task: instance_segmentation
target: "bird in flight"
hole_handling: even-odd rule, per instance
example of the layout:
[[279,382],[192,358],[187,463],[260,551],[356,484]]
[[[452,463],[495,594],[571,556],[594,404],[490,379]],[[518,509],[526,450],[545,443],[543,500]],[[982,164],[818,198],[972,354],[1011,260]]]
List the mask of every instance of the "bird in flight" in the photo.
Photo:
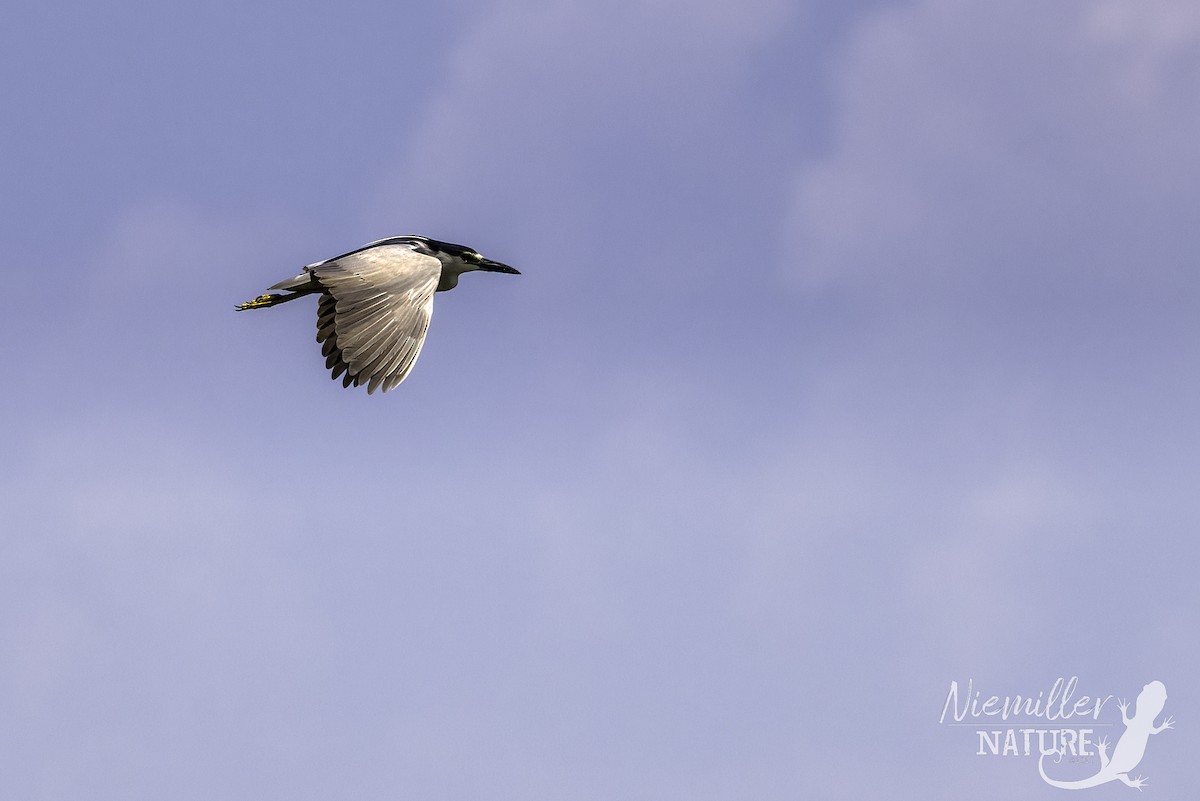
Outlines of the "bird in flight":
[[[239,311],[266,308],[312,294],[319,295],[317,337],[334,380],[342,376],[343,387],[367,385],[368,395],[379,389],[386,392],[400,384],[410,372],[423,345],[431,317],[434,292],[454,289],[461,273],[478,270],[520,275],[516,269],[484,257],[471,248],[420,236],[408,235],[379,240],[337,257],[306,266],[300,274],[271,286],[267,293],[234,307]],[[270,294],[278,289],[287,294]]]

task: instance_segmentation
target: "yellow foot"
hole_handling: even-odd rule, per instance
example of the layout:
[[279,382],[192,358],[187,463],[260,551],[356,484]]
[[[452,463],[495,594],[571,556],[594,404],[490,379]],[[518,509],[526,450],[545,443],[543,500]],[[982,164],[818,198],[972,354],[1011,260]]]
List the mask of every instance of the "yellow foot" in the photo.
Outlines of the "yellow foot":
[[240,304],[235,307],[236,310],[245,310],[261,308],[272,306],[280,296],[267,294],[263,294],[250,301]]

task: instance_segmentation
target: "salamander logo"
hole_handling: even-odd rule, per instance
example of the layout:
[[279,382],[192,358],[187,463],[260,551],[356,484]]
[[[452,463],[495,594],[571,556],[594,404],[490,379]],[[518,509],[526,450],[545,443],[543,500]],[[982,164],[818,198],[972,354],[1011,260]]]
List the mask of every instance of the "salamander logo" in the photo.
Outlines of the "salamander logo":
[[[1152,736],[1174,727],[1171,715],[1155,726],[1167,699],[1165,684],[1157,680],[1147,683],[1138,694],[1132,717],[1125,699],[1116,701],[1124,728],[1113,746],[1106,732],[1097,736],[1097,730],[1116,725],[1100,721],[1102,710],[1114,696],[1076,696],[1079,678],[1057,679],[1048,692],[1038,692],[1036,696],[989,696],[985,700],[969,679],[963,694],[956,681],[951,682],[939,723],[974,728],[978,746],[976,756],[1037,756],[1037,770],[1044,781],[1054,787],[1072,790],[1091,788],[1117,780],[1139,790],[1149,783],[1143,775],[1131,776],[1143,759]],[[1088,770],[1087,774],[1073,779],[1052,767],[1065,761]]]

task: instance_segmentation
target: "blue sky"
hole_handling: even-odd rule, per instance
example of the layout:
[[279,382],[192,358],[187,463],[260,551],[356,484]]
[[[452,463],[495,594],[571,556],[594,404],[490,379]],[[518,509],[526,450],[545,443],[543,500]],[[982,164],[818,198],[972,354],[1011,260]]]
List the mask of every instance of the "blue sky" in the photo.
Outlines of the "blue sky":
[[[0,490],[0,795],[44,799],[609,798],[1054,798],[1029,757],[977,757],[974,730],[938,724],[951,680],[1000,696],[1046,691],[1058,677],[1078,676],[1082,693],[1114,696],[1099,721],[1114,741],[1123,729],[1114,702],[1160,679],[1176,728],[1152,737],[1140,768],[1155,798],[1180,798],[1197,788],[1186,755],[1195,751],[1200,485],[1200,278],[1194,264],[1200,193],[1200,10],[1185,0],[967,4],[952,2],[472,2],[438,4],[7,4],[0,14],[0,235],[6,247],[9,349]],[[475,274],[437,298],[430,336],[412,376],[394,393],[370,396],[329,381],[314,336],[315,303],[237,315],[231,308],[306,264],[402,232],[461,242],[523,270],[520,278]],[[1134,792],[1116,782],[1086,792],[1111,799]]]

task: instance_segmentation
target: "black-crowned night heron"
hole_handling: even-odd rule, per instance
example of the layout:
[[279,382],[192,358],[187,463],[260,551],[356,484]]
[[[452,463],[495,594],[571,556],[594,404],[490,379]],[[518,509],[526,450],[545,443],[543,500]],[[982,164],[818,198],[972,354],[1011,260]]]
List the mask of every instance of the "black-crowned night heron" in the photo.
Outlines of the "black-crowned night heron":
[[269,290],[283,290],[289,294],[264,294],[235,308],[241,310],[265,308],[312,294],[319,294],[317,337],[334,379],[343,375],[343,386],[367,384],[368,394],[380,387],[385,392],[400,384],[410,372],[422,347],[431,317],[434,292],[454,289],[461,273],[478,270],[514,274],[520,273],[511,267],[485,258],[471,248],[413,235],[382,239],[340,256],[305,267],[300,274],[271,286]]

